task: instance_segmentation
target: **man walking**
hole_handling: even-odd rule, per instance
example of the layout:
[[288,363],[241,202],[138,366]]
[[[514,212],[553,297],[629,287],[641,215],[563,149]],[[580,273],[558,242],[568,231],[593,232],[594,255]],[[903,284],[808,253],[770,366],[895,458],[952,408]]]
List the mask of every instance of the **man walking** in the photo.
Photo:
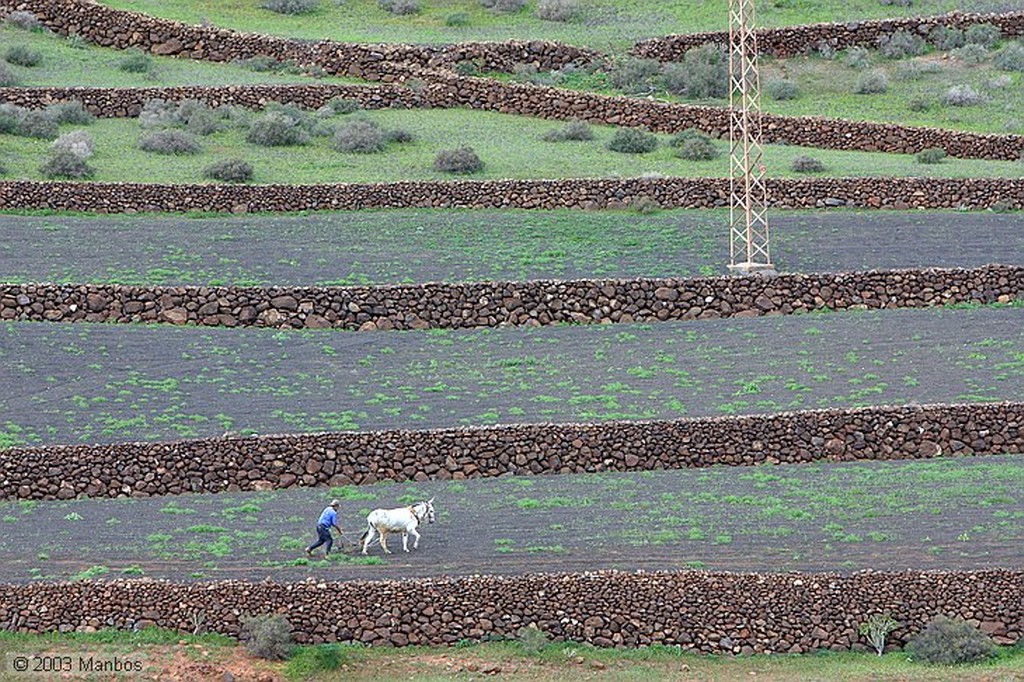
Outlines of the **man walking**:
[[325,544],[325,557],[329,555],[333,544],[333,539],[331,533],[331,527],[336,528],[341,535],[342,531],[337,524],[337,511],[341,501],[334,499],[322,512],[318,520],[316,528],[318,536],[318,540],[307,548],[306,552],[308,556],[313,556],[313,550]]

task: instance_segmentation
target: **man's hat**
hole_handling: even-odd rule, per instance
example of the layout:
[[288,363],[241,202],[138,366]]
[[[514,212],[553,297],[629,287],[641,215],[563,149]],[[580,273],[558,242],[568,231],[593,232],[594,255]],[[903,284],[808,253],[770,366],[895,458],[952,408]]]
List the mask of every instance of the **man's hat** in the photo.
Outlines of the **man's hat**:
[[330,504],[331,507],[338,507],[340,506],[340,502],[338,499],[334,499]]

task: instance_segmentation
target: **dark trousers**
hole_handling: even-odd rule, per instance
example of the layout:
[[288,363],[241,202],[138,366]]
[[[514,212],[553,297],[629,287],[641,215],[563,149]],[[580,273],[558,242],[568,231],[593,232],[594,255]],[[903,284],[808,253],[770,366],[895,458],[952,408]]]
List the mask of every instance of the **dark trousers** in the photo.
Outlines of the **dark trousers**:
[[308,547],[307,551],[311,552],[322,545],[325,545],[325,556],[330,554],[333,543],[333,539],[329,527],[322,525],[318,525],[316,529],[318,534],[318,540],[313,544]]

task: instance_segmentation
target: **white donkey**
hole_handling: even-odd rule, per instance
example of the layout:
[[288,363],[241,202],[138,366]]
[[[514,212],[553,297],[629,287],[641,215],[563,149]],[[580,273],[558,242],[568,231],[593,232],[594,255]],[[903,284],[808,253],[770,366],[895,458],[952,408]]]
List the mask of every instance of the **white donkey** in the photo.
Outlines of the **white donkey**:
[[386,538],[389,533],[401,533],[404,551],[408,552],[407,539],[409,534],[414,535],[414,542],[413,549],[417,549],[420,536],[416,528],[423,522],[432,523],[436,520],[432,497],[430,500],[421,502],[411,506],[392,509],[376,509],[367,516],[367,529],[361,537],[362,553],[366,554],[369,546],[378,534],[380,538],[380,543],[385,553],[391,553],[386,544]]

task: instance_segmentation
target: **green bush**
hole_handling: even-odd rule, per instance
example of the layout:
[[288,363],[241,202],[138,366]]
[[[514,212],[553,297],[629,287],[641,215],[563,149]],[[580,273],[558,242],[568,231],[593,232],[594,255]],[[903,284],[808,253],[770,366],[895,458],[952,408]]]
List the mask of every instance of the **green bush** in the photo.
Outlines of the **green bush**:
[[958,28],[945,26],[935,26],[929,34],[929,41],[939,50],[948,51],[962,46],[965,42],[964,31]]
[[391,143],[405,144],[413,142],[415,138],[413,134],[409,131],[404,129],[389,129],[391,130],[386,130],[384,134],[386,142]]
[[386,145],[385,133],[376,122],[365,119],[354,119],[340,125],[334,133],[333,148],[337,151],[345,153],[357,153],[364,154],[375,153],[383,151]]
[[299,15],[313,12],[318,8],[319,0],[266,0],[260,4],[261,8],[280,14],[293,15]]
[[149,73],[154,67],[154,63],[151,56],[137,48],[133,48],[126,51],[126,55],[118,62],[118,68],[122,71],[129,73]]
[[996,54],[993,62],[995,67],[1003,71],[1018,72],[1024,71],[1024,43],[1017,41],[1007,45]]
[[40,32],[46,29],[34,13],[20,10],[16,10],[8,14],[5,18],[5,23],[11,26],[24,30]]
[[579,7],[576,0],[539,0],[535,13],[537,17],[543,20],[559,22],[568,22],[575,18],[579,12]]
[[95,119],[93,115],[88,111],[80,100],[75,99],[67,101],[55,103],[47,106],[46,110],[50,117],[58,124],[85,125],[91,124]]
[[13,45],[6,50],[4,56],[5,61],[15,65],[27,67],[34,67],[38,65],[42,62],[43,57],[42,53],[26,45]]
[[910,111],[917,112],[921,112],[929,110],[931,107],[932,103],[930,99],[924,96],[916,96],[908,100],[907,107]]
[[798,98],[800,93],[797,84],[792,81],[785,79],[771,79],[766,84],[766,90],[773,99],[778,101],[791,100]]
[[300,647],[289,660],[285,668],[285,674],[288,679],[309,679],[322,672],[336,670],[347,661],[347,656],[340,645],[332,643]]
[[543,135],[542,140],[549,142],[574,141],[588,141],[594,139],[594,135],[590,126],[587,122],[578,120],[572,120],[559,128],[548,131]]
[[966,44],[976,44],[988,48],[992,48],[998,43],[1001,38],[1001,31],[997,26],[987,23],[970,25],[965,31],[964,36]]
[[317,109],[317,114],[321,116],[346,115],[359,111],[362,107],[361,103],[357,100],[340,96],[336,96],[327,101],[324,105]]
[[203,169],[203,177],[227,182],[241,183],[250,181],[253,177],[253,167],[243,159],[235,158],[219,160]]
[[549,645],[550,641],[548,635],[539,629],[535,624],[532,623],[524,627],[520,628],[516,635],[516,640],[520,648],[527,654],[538,654]]
[[661,64],[654,60],[631,57],[614,64],[608,76],[613,86],[625,92],[632,94],[649,92],[658,86],[662,69]]
[[959,107],[979,105],[985,101],[985,97],[970,85],[965,84],[950,87],[944,94],[941,99],[942,104],[949,106],[954,106]]
[[631,128],[618,129],[606,146],[609,150],[621,153],[638,154],[651,152],[657,148],[658,142],[656,136],[643,130]]
[[517,12],[525,6],[527,0],[480,0],[480,5],[495,12],[508,13],[512,13]]
[[472,148],[464,146],[455,149],[439,151],[436,156],[432,167],[437,171],[456,174],[470,174],[484,169],[484,164]]
[[278,72],[283,71],[286,67],[285,63],[266,55],[257,55],[250,58],[238,59],[233,60],[233,64],[242,68],[259,73]]
[[89,166],[85,160],[69,149],[56,150],[40,168],[40,172],[46,179],[71,179],[75,180],[91,178],[94,174],[94,169]]
[[0,134],[17,134],[22,121],[26,113],[23,108],[13,104],[7,103],[0,103]]
[[873,71],[862,74],[858,80],[854,90],[855,94],[878,94],[885,93],[888,88],[888,79],[885,73],[880,71]]
[[451,27],[460,27],[470,25],[470,15],[465,12],[456,12],[450,14],[445,17],[445,25]]
[[710,161],[718,158],[719,154],[718,148],[708,135],[694,135],[682,143],[676,152],[676,156],[687,161]]
[[167,155],[176,155],[195,154],[201,152],[201,146],[194,136],[184,131],[173,129],[167,129],[149,133],[140,138],[138,147],[143,151]]
[[262,146],[284,146],[303,145],[309,142],[309,134],[304,128],[301,121],[281,111],[269,111],[253,121],[246,136],[248,142]]
[[996,652],[996,646],[989,637],[973,626],[962,619],[953,619],[943,616],[937,616],[907,645],[906,650],[913,659],[931,665],[953,665],[979,661],[994,656]]
[[6,63],[0,61],[0,87],[12,87],[17,86],[20,82],[20,80],[15,72],[8,67]]
[[27,111],[19,124],[17,134],[26,137],[50,140],[57,138],[59,131],[58,125],[46,110],[33,109]]
[[794,172],[803,173],[819,173],[825,170],[824,164],[817,159],[804,155],[799,155],[792,160],[791,164],[791,168]]
[[420,12],[420,5],[419,0],[378,0],[381,8],[392,14],[401,16],[415,14]]
[[857,70],[864,70],[870,67],[870,53],[866,48],[859,46],[854,46],[847,49],[844,61],[845,65],[849,68]]
[[968,66],[975,66],[983,63],[989,58],[990,54],[988,48],[981,44],[975,43],[968,43],[962,47],[955,49],[950,53],[955,59]]
[[87,132],[83,130],[75,130],[62,135],[52,143],[51,148],[54,152],[67,151],[74,154],[83,160],[86,160],[92,156],[94,152],[94,141],[91,135]]
[[[674,85],[669,89],[692,99],[720,98],[728,95],[729,88],[728,59],[723,47],[709,43],[687,50],[684,56],[681,69],[675,71],[672,78]],[[669,78],[668,71],[665,78]]]
[[927,148],[917,153],[915,158],[918,163],[929,165],[939,164],[947,155],[944,149],[938,148]]
[[890,35],[882,36],[879,40],[879,52],[888,59],[901,59],[922,54],[926,49],[927,45],[921,37],[915,34],[899,30]]
[[285,616],[278,614],[265,614],[257,616],[245,617],[241,618],[242,628],[242,638],[248,651],[257,657],[272,660],[283,660],[289,657],[294,647],[291,632],[291,627]]

